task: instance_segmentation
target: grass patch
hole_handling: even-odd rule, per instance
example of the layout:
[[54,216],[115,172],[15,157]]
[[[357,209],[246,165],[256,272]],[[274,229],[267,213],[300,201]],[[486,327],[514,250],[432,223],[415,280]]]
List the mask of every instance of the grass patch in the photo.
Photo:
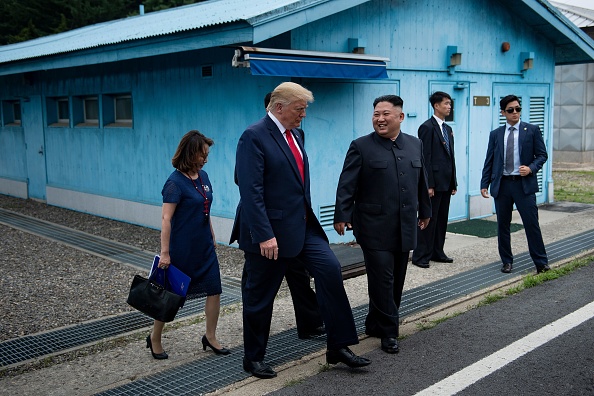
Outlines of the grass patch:
[[289,380],[284,383],[284,387],[289,387],[297,385],[303,382],[305,380],[302,378],[298,379],[295,379]]
[[476,306],[476,307],[480,307],[482,306],[491,304],[504,298],[506,296],[502,293],[498,294],[489,294],[482,299]]
[[431,321],[424,320],[420,321],[422,322],[416,323],[416,327],[420,330],[426,330],[430,329],[447,320],[455,317],[463,313],[461,312],[456,312],[452,314],[449,314],[449,313],[442,317]]
[[[488,294],[473,307],[476,308],[494,303],[508,296],[515,295],[528,288],[536,286],[548,281],[560,278],[580,268],[588,265],[594,262],[594,255],[590,255],[585,257],[574,260],[561,267],[552,269],[546,272],[538,274],[525,276],[519,285],[494,294]],[[447,314],[443,317],[431,321],[423,320],[419,321],[416,326],[420,331],[431,329],[449,319],[462,314],[462,312],[456,312],[452,314]],[[469,306],[469,309],[474,308]]]
[[587,256],[587,257],[579,259],[574,260],[564,266],[557,268],[552,269],[546,272],[534,275],[529,275],[523,279],[523,288],[528,288],[536,286],[548,281],[554,280],[566,275],[572,272],[577,269],[585,266],[589,264],[594,261],[594,256]]
[[507,296],[517,294],[525,289],[537,286],[551,280],[557,279],[570,273],[577,269],[591,264],[594,260],[594,254],[583,258],[576,259],[561,267],[552,269],[549,271],[543,273],[532,275],[527,275],[522,281],[520,285],[507,289],[501,293],[497,294],[489,294],[475,306],[478,307],[490,304],[500,300]]
[[566,201],[590,204],[594,204],[594,171],[553,171],[554,189],[554,196],[556,201]]
[[504,292],[506,296],[510,296],[518,293],[522,291],[525,288],[522,286],[517,286],[505,290],[505,292]]

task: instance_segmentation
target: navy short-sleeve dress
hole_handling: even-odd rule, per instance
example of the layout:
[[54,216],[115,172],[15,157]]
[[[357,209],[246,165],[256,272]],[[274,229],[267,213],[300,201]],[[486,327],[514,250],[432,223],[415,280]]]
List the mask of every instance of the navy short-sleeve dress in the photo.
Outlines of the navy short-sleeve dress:
[[222,290],[219,263],[217,258],[209,220],[204,213],[204,205],[205,199],[201,193],[205,194],[209,202],[208,207],[209,212],[213,197],[211,184],[205,171],[199,171],[200,177],[193,182],[180,171],[175,170],[169,177],[162,189],[163,203],[173,203],[177,205],[171,221],[170,250],[171,264],[189,276],[191,280],[187,295],[188,299],[220,294]]

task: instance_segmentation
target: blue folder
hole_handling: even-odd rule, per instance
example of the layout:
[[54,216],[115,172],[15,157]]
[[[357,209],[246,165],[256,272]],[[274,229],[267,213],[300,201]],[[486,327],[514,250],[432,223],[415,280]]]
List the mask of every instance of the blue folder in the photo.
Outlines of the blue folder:
[[[160,255],[155,255],[149,277],[155,279],[160,284],[165,287],[165,289],[183,297],[185,297],[191,280],[191,278],[173,265],[169,265],[168,269],[166,270],[157,267],[160,259]],[[167,271],[167,284],[164,284],[165,276],[165,271]]]

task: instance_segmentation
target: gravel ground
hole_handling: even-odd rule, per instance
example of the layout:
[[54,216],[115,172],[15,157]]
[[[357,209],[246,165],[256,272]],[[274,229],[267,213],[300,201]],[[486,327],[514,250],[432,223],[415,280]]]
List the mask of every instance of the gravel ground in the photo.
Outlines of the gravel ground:
[[[137,269],[103,259],[43,238],[0,225],[1,238],[0,253],[3,257],[0,280],[0,341],[24,335],[36,333],[133,310],[125,302],[131,280]],[[171,368],[211,356],[212,352],[203,352],[198,342],[205,329],[201,315],[167,325],[162,339],[170,358],[164,361],[157,361],[151,358],[144,341],[149,329],[144,329],[55,357],[42,359],[9,370],[0,370],[0,395],[90,395]],[[159,251],[159,231],[110,220],[47,205],[39,202],[8,197],[0,194],[0,207],[9,210],[45,220],[154,252]],[[494,272],[499,270],[496,238],[485,239],[447,233],[446,252],[455,259],[454,264],[432,263],[429,270],[409,265],[405,286],[407,290],[489,263],[494,263]],[[594,210],[573,214],[551,211],[541,211],[540,222],[546,244],[591,229],[594,222]],[[241,304],[222,309],[217,332],[220,343],[232,350],[233,357],[242,354]],[[295,327],[291,300],[284,286],[275,302],[271,334]],[[243,263],[242,252],[220,244],[217,250],[223,275],[239,278]],[[344,283],[352,308],[368,302],[366,276],[347,279]],[[527,250],[524,232],[513,233],[512,242],[514,252],[519,253]],[[250,393],[238,383],[236,392],[234,386],[221,392],[245,396]],[[276,384],[251,378],[245,381],[258,385],[287,386],[281,382]],[[267,392],[258,387],[252,394],[259,395]],[[378,348],[377,341],[371,340],[371,348]],[[297,361],[286,366],[300,365]],[[515,212],[515,221],[520,221]]]
[[[0,278],[0,295],[2,302],[0,309],[0,342],[9,339],[133,310],[125,301],[128,293],[131,280],[139,271],[131,267],[95,256],[76,249],[5,226],[0,224],[2,239],[0,251],[2,274]],[[48,205],[37,201],[20,199],[0,194],[0,208],[48,221],[156,253],[160,251],[160,231],[94,216]],[[219,244],[217,251],[223,276],[240,278],[244,256],[240,250]]]

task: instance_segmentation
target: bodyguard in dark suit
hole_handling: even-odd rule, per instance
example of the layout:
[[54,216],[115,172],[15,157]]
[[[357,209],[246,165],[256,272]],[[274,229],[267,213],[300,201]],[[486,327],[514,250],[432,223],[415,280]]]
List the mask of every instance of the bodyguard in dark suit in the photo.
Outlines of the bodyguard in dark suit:
[[348,150],[338,184],[334,217],[334,229],[343,236],[345,228],[353,228],[354,234],[363,251],[368,279],[369,309],[365,324],[367,334],[381,339],[381,349],[388,353],[397,353],[399,349],[397,338],[399,334],[399,309],[406,273],[409,251],[415,249],[417,228],[425,229],[432,213],[423,160],[422,143],[418,138],[400,132],[400,125],[404,118],[402,99],[395,95],[387,95],[375,99],[372,121],[375,132],[354,140]]
[[451,113],[451,96],[445,92],[437,91],[431,95],[429,100],[434,110],[434,115],[420,126],[417,133],[423,144],[423,151],[428,180],[428,191],[431,198],[432,210],[431,220],[427,228],[419,232],[417,246],[413,252],[412,263],[422,268],[429,268],[429,260],[450,263],[454,261],[444,253],[444,248],[451,196],[456,194],[457,188],[456,171],[454,151],[454,135],[451,127],[445,123],[445,118]]
[[236,169],[241,199],[237,212],[231,240],[237,239],[240,247],[245,253],[245,262],[242,280],[244,350],[243,368],[259,378],[271,378],[276,376],[275,372],[264,360],[270,329],[274,298],[278,291],[288,265],[295,261],[301,262],[314,277],[318,302],[327,332],[327,346],[326,361],[331,364],[342,362],[351,367],[361,367],[371,363],[368,359],[355,355],[347,346],[359,343],[350,305],[343,284],[340,264],[330,248],[325,234],[311,207],[309,168],[309,162],[300,136],[296,129],[306,115],[307,103],[313,101],[312,93],[298,84],[287,82],[278,86],[272,93],[267,115],[244,131],[238,143],[236,157]]
[[527,238],[530,254],[538,273],[550,270],[548,260],[543,241],[538,219],[538,211],[535,195],[539,190],[536,174],[542,167],[548,157],[542,134],[538,126],[520,121],[521,110],[519,98],[513,95],[509,95],[500,100],[501,113],[506,119],[506,125],[491,131],[481,181],[481,193],[484,198],[489,198],[488,189],[490,184],[490,190],[495,202],[498,226],[498,243],[499,253],[503,264],[501,271],[505,273],[511,273],[513,266],[513,254],[511,249],[510,228],[513,206],[515,204],[522,220]]

